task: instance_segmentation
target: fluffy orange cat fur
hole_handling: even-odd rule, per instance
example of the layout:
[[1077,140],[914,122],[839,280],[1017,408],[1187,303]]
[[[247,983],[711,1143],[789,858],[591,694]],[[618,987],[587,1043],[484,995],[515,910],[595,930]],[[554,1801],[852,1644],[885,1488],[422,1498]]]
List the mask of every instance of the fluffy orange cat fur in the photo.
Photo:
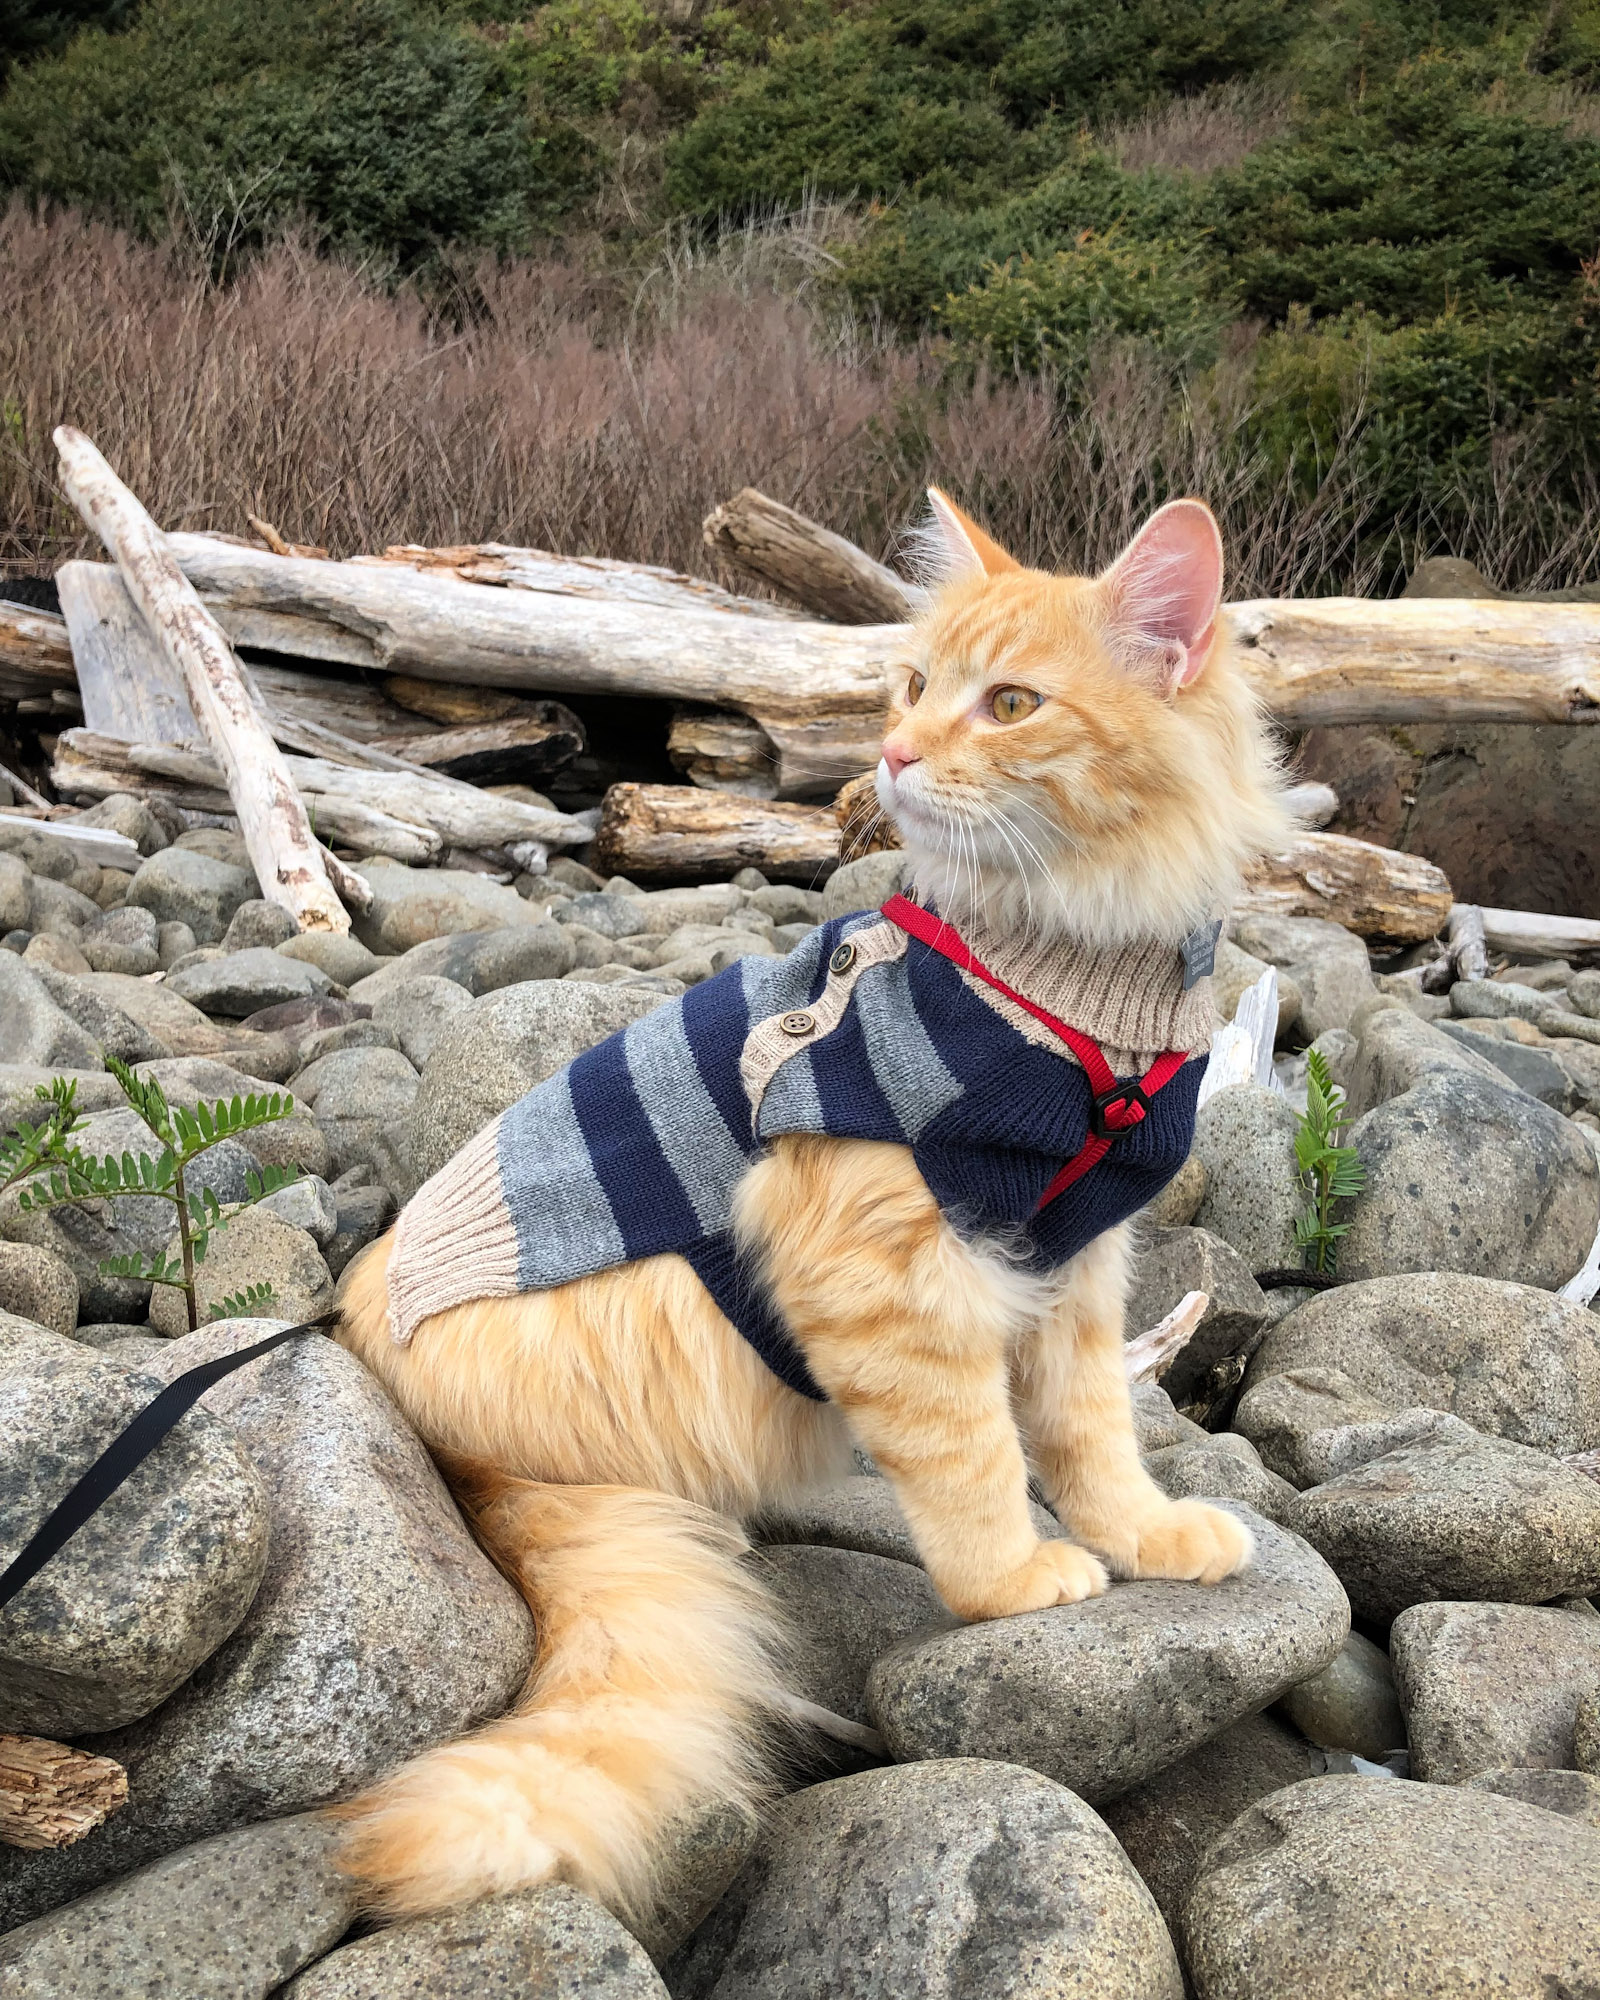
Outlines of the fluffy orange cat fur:
[[[704,1800],[758,1800],[783,1689],[782,1638],[770,1604],[746,1565],[742,1523],[784,1510],[809,1488],[849,1473],[858,1443],[892,1484],[931,1580],[950,1609],[969,1621],[1002,1617],[1098,1595],[1112,1576],[1220,1580],[1249,1561],[1250,1536],[1233,1515],[1194,1500],[1169,1501],[1140,1465],[1122,1359],[1128,1226],[1108,1230],[1057,1272],[1034,1275],[952,1231],[903,1146],[803,1135],[776,1140],[740,1183],[735,1219],[827,1401],[813,1402],[780,1383],[677,1256],[652,1257],[561,1286],[437,1312],[405,1347],[388,1337],[385,1238],[346,1277],[341,1340],[379,1377],[439,1460],[485,1544],[526,1595],[539,1623],[538,1665],[514,1712],[460,1742],[422,1754],[343,1809],[343,1861],[379,1912],[420,1913],[551,1879],[569,1880],[625,1915],[649,1903],[662,1829]],[[991,927],[1104,946],[1143,938],[1176,942],[1231,900],[1242,867],[1285,839],[1279,775],[1255,703],[1217,626],[1222,549],[1210,511],[1194,500],[1162,508],[1110,571],[1091,581],[1024,570],[938,493],[931,496],[947,577],[908,636],[878,787],[902,831],[917,886],[953,923],[980,909]],[[1027,1505],[1030,1466],[1073,1539],[1039,1539]]]

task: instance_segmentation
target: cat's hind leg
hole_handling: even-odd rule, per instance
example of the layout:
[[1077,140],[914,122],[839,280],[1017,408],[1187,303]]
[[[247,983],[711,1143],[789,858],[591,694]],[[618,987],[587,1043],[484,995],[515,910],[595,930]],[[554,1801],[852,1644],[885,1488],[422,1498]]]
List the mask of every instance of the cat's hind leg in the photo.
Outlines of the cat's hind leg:
[[1162,1577],[1215,1583],[1247,1564],[1254,1549],[1249,1531],[1234,1515],[1197,1499],[1171,1500],[1156,1485],[1139,1458],[1123,1356],[1129,1232],[1124,1226],[1102,1234],[1071,1262],[1056,1306],[1018,1348],[1016,1374],[1022,1426],[1049,1498],[1059,1517],[1122,1577]]

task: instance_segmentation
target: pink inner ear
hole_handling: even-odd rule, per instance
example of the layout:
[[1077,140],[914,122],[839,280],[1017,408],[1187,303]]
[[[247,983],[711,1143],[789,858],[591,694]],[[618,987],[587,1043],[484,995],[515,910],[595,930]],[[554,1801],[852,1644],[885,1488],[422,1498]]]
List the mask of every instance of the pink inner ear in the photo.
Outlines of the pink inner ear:
[[1192,682],[1202,669],[1213,639],[1223,580],[1223,554],[1220,534],[1209,508],[1194,499],[1169,502],[1149,520],[1108,574],[1116,594],[1120,624],[1139,649],[1160,649],[1168,663],[1167,687],[1176,688]]

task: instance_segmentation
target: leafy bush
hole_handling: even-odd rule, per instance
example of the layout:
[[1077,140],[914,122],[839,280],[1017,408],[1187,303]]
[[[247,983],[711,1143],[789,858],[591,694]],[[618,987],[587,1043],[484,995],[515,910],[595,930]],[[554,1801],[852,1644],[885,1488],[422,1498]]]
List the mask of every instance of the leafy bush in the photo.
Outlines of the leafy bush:
[[512,244],[525,237],[542,188],[538,153],[498,51],[479,37],[392,0],[149,0],[128,33],[85,32],[60,59],[19,70],[0,102],[0,183],[85,205],[154,230],[180,202],[204,229],[258,234],[275,219],[303,213],[334,238],[378,249],[407,266],[456,241]]

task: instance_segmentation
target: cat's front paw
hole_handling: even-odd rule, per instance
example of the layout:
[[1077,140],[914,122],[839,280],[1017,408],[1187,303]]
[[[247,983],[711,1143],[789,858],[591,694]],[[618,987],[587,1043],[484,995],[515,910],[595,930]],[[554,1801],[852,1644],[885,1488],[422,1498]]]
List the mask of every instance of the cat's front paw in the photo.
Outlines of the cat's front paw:
[[963,1593],[963,1601],[952,1606],[963,1616],[976,1622],[1075,1602],[1105,1593],[1109,1580],[1101,1561],[1079,1546],[1060,1540],[1040,1541],[1032,1556],[1016,1569],[970,1593]]
[[1119,1540],[1123,1545],[1107,1551],[1118,1574],[1130,1578],[1160,1578],[1216,1583],[1245,1567],[1254,1553],[1254,1541],[1248,1528],[1232,1514],[1194,1498],[1170,1502],[1136,1522]]

